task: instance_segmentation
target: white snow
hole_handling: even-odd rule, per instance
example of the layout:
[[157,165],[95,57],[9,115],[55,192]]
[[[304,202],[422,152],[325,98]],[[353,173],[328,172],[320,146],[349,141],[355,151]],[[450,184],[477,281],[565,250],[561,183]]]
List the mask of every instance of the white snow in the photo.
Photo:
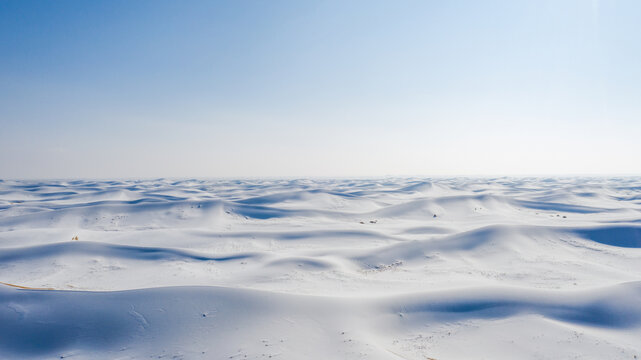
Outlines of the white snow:
[[132,359],[136,358],[217,359],[632,359],[641,357],[641,178],[482,178],[390,179],[295,180],[152,180],[0,181],[0,283],[0,304],[0,359]]

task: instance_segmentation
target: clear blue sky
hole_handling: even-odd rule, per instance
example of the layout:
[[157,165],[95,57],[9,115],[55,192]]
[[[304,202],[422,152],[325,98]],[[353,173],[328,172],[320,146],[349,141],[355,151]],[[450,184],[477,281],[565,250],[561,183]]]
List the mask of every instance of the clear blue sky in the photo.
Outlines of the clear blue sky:
[[641,174],[641,0],[441,1],[61,1],[0,0],[0,178],[329,176],[539,174]]

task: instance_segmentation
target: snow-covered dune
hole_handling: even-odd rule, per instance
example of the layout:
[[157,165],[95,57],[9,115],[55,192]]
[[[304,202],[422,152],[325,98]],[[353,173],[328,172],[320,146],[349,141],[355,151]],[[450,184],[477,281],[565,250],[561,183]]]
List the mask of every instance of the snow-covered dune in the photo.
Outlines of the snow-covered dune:
[[46,358],[107,359],[117,358],[290,359],[538,359],[542,358],[633,359],[641,353],[641,178],[507,178],[485,179],[456,178],[446,179],[280,180],[232,180],[0,181],[0,359]]
[[[0,289],[0,332],[4,355],[24,358],[48,356],[53,353],[68,357],[110,358],[159,356],[193,358],[258,358],[262,357],[305,358],[311,357],[336,358],[362,357],[375,359],[406,358],[396,346],[399,335],[423,331],[424,327],[441,327],[450,323],[473,322],[477,324],[502,321],[507,318],[526,327],[531,317],[586,332],[604,330],[626,333],[621,342],[629,341],[635,336],[641,336],[641,283],[629,283],[613,287],[584,291],[540,291],[494,288],[411,294],[393,297],[345,298],[292,295],[261,291],[214,287],[175,287],[109,292],[63,291]],[[506,351],[514,351],[515,344],[507,345]]]

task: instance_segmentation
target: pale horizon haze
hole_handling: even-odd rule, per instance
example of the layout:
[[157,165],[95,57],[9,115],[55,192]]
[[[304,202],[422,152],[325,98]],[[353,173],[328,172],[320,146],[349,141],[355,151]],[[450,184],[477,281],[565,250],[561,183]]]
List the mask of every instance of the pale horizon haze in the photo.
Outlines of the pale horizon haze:
[[641,2],[629,0],[492,1],[0,1],[0,178],[265,177],[325,177],[481,175],[641,175]]

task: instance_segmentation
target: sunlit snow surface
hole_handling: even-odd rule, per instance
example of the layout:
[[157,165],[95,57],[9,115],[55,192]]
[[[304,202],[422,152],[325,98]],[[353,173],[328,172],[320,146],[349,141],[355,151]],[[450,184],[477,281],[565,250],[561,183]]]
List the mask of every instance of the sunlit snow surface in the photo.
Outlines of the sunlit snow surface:
[[0,284],[0,359],[38,358],[107,359],[153,358],[184,359],[509,359],[641,359],[641,178],[513,178],[455,179],[289,180],[0,181],[0,281],[7,284],[55,290],[30,290]]

